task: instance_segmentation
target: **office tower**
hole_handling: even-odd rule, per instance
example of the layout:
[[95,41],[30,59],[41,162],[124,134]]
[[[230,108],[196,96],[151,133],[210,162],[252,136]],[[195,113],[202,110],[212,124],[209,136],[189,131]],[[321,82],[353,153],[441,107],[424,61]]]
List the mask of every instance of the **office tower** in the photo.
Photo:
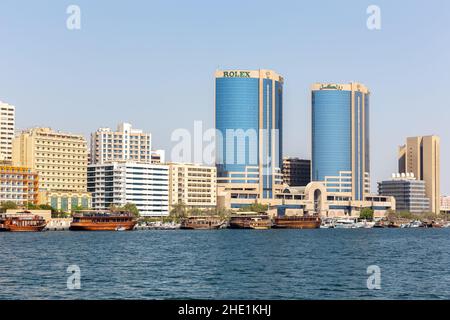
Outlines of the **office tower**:
[[94,164],[88,166],[88,191],[92,193],[92,207],[97,210],[106,210],[112,206],[123,206],[129,203],[135,204],[139,211],[141,216],[169,216],[169,167],[165,165],[148,164],[128,162],[116,163]]
[[216,167],[204,166],[195,164],[177,163],[170,163],[169,194],[169,200],[170,206],[182,203],[189,207],[203,209],[216,207],[217,201]]
[[231,193],[232,207],[239,207],[263,199],[273,199],[282,189],[282,176],[281,172],[282,160],[282,128],[283,78],[272,70],[231,70],[227,71],[215,71],[215,124],[217,132],[216,147],[216,158],[218,182],[223,188]]
[[131,124],[127,123],[122,123],[118,125],[116,132],[108,128],[101,128],[99,129],[91,135],[91,164],[101,164],[109,162],[124,161],[128,161],[144,163],[151,163],[151,133],[145,133],[141,130],[133,129]]
[[399,147],[398,157],[399,161],[399,171],[402,173],[411,173],[420,180],[425,181],[426,187],[426,195],[430,200],[430,211],[437,214],[440,212],[440,139],[438,136],[430,136],[408,137],[405,145]]
[[384,181],[378,183],[378,193],[382,196],[393,196],[396,201],[396,210],[400,212],[423,213],[428,212],[430,207],[430,203],[425,193],[425,182],[415,178],[413,174],[403,173],[401,174],[393,174],[392,179]]
[[15,107],[4,102],[0,101],[0,160],[12,161],[12,141],[14,137],[15,129]]
[[38,173],[39,179],[39,203],[46,203],[59,210],[68,211],[77,206],[90,207],[90,195],[86,192],[87,174],[87,143],[85,139],[82,135],[77,135],[55,131],[49,128],[33,128],[22,132],[13,139],[12,150],[12,161],[14,166],[18,166],[30,168],[34,172]]
[[295,158],[289,158],[287,157],[283,159],[283,179],[284,183],[291,187],[300,186],[306,186],[311,180],[311,161],[303,159]]
[[317,83],[312,86],[312,181],[324,181],[328,192],[339,193],[346,196],[350,196],[354,200],[363,200],[370,191],[370,158],[369,103],[370,93],[367,87],[359,83],[341,84],[323,84]]

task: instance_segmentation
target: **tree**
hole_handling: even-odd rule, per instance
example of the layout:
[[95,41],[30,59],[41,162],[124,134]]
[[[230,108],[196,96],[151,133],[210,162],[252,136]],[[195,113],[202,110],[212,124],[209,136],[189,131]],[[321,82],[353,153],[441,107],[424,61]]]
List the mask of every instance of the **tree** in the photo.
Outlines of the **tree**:
[[187,209],[185,204],[181,202],[172,206],[173,208],[169,214],[175,218],[181,218],[186,217],[187,213]]
[[267,212],[268,208],[268,205],[264,205],[259,203],[255,203],[253,204],[248,206],[242,207],[238,210],[241,212],[245,212],[247,211],[254,212],[259,212],[257,213],[263,212]]
[[71,210],[73,214],[74,213],[77,212],[88,209],[82,206],[76,205],[78,206],[73,206]]
[[130,212],[133,216],[137,217],[136,218],[140,216],[139,210],[135,204],[131,203],[127,203],[125,206],[121,207],[121,210],[128,212]]
[[45,204],[40,204],[39,206],[38,204],[38,209],[43,210],[51,210],[52,212],[56,211],[51,205]]
[[360,213],[360,218],[363,219],[369,220],[373,220],[374,214],[374,210],[370,208],[363,208]]
[[1,204],[1,208],[5,211],[9,209],[17,209],[18,207],[16,203],[12,201],[7,201],[2,203]]

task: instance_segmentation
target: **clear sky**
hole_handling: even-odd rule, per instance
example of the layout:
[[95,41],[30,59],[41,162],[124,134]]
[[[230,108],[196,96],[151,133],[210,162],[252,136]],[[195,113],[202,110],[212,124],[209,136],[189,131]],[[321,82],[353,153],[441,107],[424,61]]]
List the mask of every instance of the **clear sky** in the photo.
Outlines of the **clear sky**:
[[[371,89],[371,154],[373,182],[388,178],[397,170],[396,147],[404,142],[407,136],[436,134],[441,136],[442,193],[450,194],[450,5],[449,0],[415,1],[348,0],[344,1],[269,1],[261,0],[193,1],[88,1],[0,0],[0,100],[16,106],[16,124],[19,129],[35,126],[50,126],[55,129],[88,135],[99,127],[115,127],[118,122],[125,121],[152,133],[154,147],[170,150],[173,145],[169,137],[175,128],[193,129],[194,120],[203,120],[205,128],[213,126],[214,110],[214,72],[216,68],[272,69],[285,76],[284,105],[284,155],[310,158],[310,85],[314,82],[362,82]],[[70,31],[66,27],[66,9],[71,3],[81,7],[81,30]],[[381,8],[381,30],[370,30],[366,27],[367,7],[373,4]]]

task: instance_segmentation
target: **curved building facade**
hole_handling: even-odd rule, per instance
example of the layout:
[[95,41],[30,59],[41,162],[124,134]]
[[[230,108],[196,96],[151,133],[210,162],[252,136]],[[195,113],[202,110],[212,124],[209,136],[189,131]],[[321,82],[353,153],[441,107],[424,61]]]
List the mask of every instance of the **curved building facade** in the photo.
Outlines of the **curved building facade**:
[[362,200],[370,192],[369,113],[369,101],[370,93],[364,85],[356,83],[351,83],[346,85],[334,84],[314,84],[312,88],[312,181],[324,181],[328,191],[339,194],[345,197],[350,197],[354,200]]
[[277,190],[282,188],[281,166],[282,162],[282,116],[283,94],[283,78],[272,70],[229,70],[227,71],[216,71],[215,110],[215,124],[217,132],[216,145],[216,158],[218,181],[224,189],[233,190],[231,196],[236,207],[250,203],[260,198],[270,199],[274,197]]

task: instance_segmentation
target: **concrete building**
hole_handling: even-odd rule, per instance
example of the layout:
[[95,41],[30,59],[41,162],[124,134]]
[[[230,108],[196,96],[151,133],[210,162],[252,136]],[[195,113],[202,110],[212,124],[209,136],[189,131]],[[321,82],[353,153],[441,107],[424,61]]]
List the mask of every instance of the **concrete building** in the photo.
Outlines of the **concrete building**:
[[216,159],[218,183],[225,191],[230,193],[232,208],[238,208],[252,203],[261,199],[276,199],[276,194],[282,192],[283,186],[281,169],[282,163],[282,118],[284,78],[272,70],[230,70],[226,71],[218,70],[215,74],[215,126],[217,131],[216,144]]
[[205,166],[194,164],[174,163],[170,163],[169,191],[169,200],[170,206],[177,204],[182,203],[189,207],[203,209],[216,207],[217,203],[217,183],[216,185],[217,172],[216,167]]
[[450,213],[450,196],[441,196],[440,207],[441,214],[442,213]]
[[[73,193],[78,194],[80,199],[88,199],[88,206],[90,202],[90,195],[86,192],[87,174],[87,142],[83,136],[55,131],[49,128],[35,128],[24,131],[14,138],[13,145],[12,161],[14,166],[26,167],[37,173],[39,177],[39,203],[52,204],[58,203],[58,206],[53,208],[63,210],[60,204],[64,204],[67,199],[73,198]],[[73,206],[68,206],[69,211]],[[53,194],[50,199],[49,193]],[[79,204],[83,200],[79,200]]]
[[400,173],[412,173],[419,180],[425,181],[426,187],[426,195],[430,201],[430,211],[437,214],[440,212],[440,138],[437,136],[420,136],[416,137],[411,137],[407,138],[406,144],[399,147],[398,158]]
[[393,174],[392,179],[384,181],[378,183],[378,193],[382,196],[393,196],[396,201],[396,210],[400,212],[408,212],[417,214],[430,212],[430,202],[425,193],[426,188],[426,184],[423,180],[418,180],[411,174],[402,174]]
[[[276,199],[261,199],[260,203],[269,205],[269,213],[275,215],[283,215],[288,212],[291,214],[301,214],[313,215],[317,214],[324,218],[348,218],[346,217],[359,218],[362,208],[369,208],[374,209],[374,218],[382,218],[386,216],[389,210],[396,210],[396,205],[395,198],[390,196],[367,195],[363,201],[357,200],[352,200],[350,197],[328,192],[323,182],[312,182],[304,187],[288,187],[276,196]],[[230,193],[226,192],[219,186],[218,189],[218,203],[228,209],[231,209],[231,203]]]
[[360,83],[340,84],[327,84],[317,83],[312,86],[312,181],[323,181],[328,191],[359,201],[364,201],[366,195],[370,195],[370,132],[369,128],[370,94],[369,89]]
[[144,163],[151,163],[151,133],[145,133],[141,130],[132,128],[132,125],[128,123],[122,123],[118,125],[116,132],[108,128],[101,128],[99,129],[91,135],[91,164],[100,164],[118,161],[128,161]]
[[38,204],[38,177],[37,173],[32,172],[29,168],[12,166],[10,165],[0,164],[0,203],[11,201],[15,203],[19,206],[25,206],[28,204]]
[[147,217],[156,216],[167,216],[169,213],[169,166],[128,162],[121,163],[110,163],[89,165],[88,170],[88,191],[92,193],[92,208],[98,210],[107,210],[111,205],[118,206],[123,206],[128,203],[132,203],[136,205],[139,210],[141,216]]
[[15,131],[15,107],[4,102],[0,101],[0,161],[12,161],[12,141],[14,137]]
[[166,162],[165,155],[165,150],[155,150],[151,151],[151,163],[154,164],[163,164]]
[[311,161],[297,158],[289,158],[287,157],[283,159],[283,182],[289,186],[293,187],[300,186],[305,186],[311,182]]

